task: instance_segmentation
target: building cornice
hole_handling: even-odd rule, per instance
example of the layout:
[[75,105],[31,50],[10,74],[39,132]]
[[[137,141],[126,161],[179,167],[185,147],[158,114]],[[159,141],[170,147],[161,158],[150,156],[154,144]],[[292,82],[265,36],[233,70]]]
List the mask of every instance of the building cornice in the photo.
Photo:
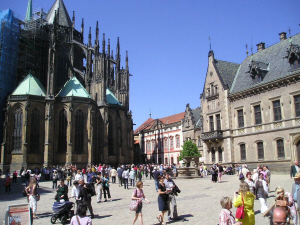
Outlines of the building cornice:
[[244,91],[232,94],[231,95],[230,93],[228,98],[230,102],[233,102],[238,100],[243,99],[256,95],[277,89],[296,83],[300,81],[300,70],[293,71],[290,75],[283,78],[278,79],[268,83],[256,86],[252,88],[245,90]]

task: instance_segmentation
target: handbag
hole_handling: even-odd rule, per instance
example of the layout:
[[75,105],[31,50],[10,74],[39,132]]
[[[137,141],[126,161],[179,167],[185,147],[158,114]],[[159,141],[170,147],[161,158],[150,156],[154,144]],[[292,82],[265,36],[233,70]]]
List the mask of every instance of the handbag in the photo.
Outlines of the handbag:
[[236,213],[236,218],[239,219],[243,219],[244,217],[244,200],[242,195],[241,198],[242,196],[243,205],[237,208]]
[[37,193],[35,197],[36,197],[36,201],[39,201],[40,199],[40,195]]
[[[136,211],[140,202],[139,200],[131,200],[130,206],[130,210],[132,211]],[[137,189],[135,189],[134,192],[135,192],[134,196],[138,195],[137,194]]]

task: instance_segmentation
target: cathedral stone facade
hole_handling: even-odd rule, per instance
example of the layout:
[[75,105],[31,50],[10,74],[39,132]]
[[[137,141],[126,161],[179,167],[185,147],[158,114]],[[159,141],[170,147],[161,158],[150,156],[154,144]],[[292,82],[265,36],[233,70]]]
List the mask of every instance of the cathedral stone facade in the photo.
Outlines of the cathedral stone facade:
[[35,63],[29,68],[20,67],[33,55],[23,55],[21,50],[19,54],[18,72],[28,69],[25,77],[14,91],[8,98],[5,111],[4,134],[1,150],[1,159],[0,168],[13,170],[27,167],[75,164],[79,166],[91,165],[97,163],[105,163],[112,164],[133,162],[133,124],[131,112],[129,108],[129,76],[128,55],[126,51],[126,66],[121,68],[120,48],[119,37],[117,44],[115,58],[110,48],[110,40],[106,41],[104,34],[100,49],[98,21],[96,28],[95,44],[92,46],[91,31],[89,28],[88,43],[84,45],[83,38],[84,26],[83,19],[80,33],[74,28],[75,12],[72,21],[62,0],[56,0],[48,13],[41,12],[36,20],[32,17],[31,0],[29,0],[26,18],[24,22],[21,34],[33,37],[28,39],[34,41],[39,40],[41,53]]

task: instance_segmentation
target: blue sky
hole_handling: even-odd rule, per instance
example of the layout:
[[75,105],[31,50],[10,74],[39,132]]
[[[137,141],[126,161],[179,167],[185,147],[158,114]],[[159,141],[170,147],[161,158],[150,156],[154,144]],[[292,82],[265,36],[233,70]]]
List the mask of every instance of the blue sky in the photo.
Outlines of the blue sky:
[[[130,79],[130,109],[132,110],[135,129],[148,119],[151,110],[152,118],[160,118],[183,112],[187,103],[193,108],[200,106],[200,96],[202,92],[208,64],[209,40],[211,36],[211,45],[217,59],[231,62],[240,63],[246,58],[246,49],[244,45],[248,44],[249,53],[252,45],[255,54],[257,44],[264,41],[267,47],[279,42],[279,33],[283,31],[289,33],[289,28],[292,36],[300,32],[298,11],[300,7],[300,0],[266,0],[262,1],[252,0],[171,0],[63,0],[70,15],[75,11],[75,29],[80,30],[81,21],[84,17],[85,27],[85,43],[87,40],[88,28],[92,26],[92,39],[95,39],[95,31],[96,21],[99,21],[100,34],[105,33],[107,39],[111,40],[111,49],[115,50],[117,37],[120,37],[121,51],[121,66],[125,66],[125,56],[127,50],[129,55],[129,68],[132,75]],[[1,0],[0,10],[9,8],[16,12],[23,20],[25,16],[28,0]],[[33,0],[33,10],[41,8],[46,12],[50,9],[55,0]]]

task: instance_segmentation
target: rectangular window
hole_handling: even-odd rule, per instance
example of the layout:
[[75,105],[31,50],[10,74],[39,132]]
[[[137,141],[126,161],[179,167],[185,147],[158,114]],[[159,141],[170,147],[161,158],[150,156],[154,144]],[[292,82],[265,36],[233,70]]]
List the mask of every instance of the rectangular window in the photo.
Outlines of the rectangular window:
[[241,161],[246,161],[246,151],[245,144],[241,144],[240,147]]
[[167,139],[165,139],[164,146],[165,149],[168,148],[168,143]]
[[263,160],[264,158],[264,151],[263,142],[258,142],[257,144],[258,158],[259,160]]
[[214,131],[214,125],[213,116],[211,116],[209,117],[210,123],[210,131]]
[[165,158],[165,164],[168,164],[168,158]]
[[276,100],[278,101],[273,101],[273,105],[274,117],[274,121],[277,121],[282,119],[281,114],[280,100]]
[[175,164],[174,163],[174,159],[175,158],[171,157],[171,165]]
[[218,152],[219,162],[220,162],[224,161],[222,159],[222,148],[220,147],[218,147]]
[[216,117],[217,126],[217,130],[221,130],[221,123],[220,118],[220,114],[217,114]]
[[237,111],[238,115],[238,126],[239,128],[244,127],[244,116],[243,109]]
[[198,147],[202,146],[201,145],[201,138],[202,137],[198,136]]
[[300,95],[296,95],[298,96],[294,96],[295,108],[295,113],[296,117],[300,117]]
[[176,138],[176,147],[179,148],[180,146],[180,140],[178,136]]
[[256,105],[255,107],[254,105],[255,120],[255,124],[261,124],[262,122],[261,113],[261,109],[260,105]]
[[170,148],[173,148],[173,139],[170,139]]
[[285,158],[284,145],[284,144],[283,140],[279,140],[275,141],[277,142],[277,148],[278,158]]
[[215,161],[215,149],[213,148],[211,148],[212,158],[212,163],[216,162]]
[[153,140],[152,145],[154,151],[156,146],[155,144],[155,141],[154,142]]

